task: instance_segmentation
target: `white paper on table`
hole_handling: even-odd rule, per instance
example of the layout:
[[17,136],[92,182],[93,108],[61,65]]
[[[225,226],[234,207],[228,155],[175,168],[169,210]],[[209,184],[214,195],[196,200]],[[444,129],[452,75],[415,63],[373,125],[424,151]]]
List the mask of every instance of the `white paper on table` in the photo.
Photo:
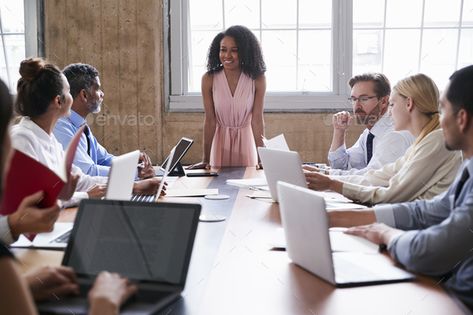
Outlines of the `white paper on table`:
[[280,150],[286,151],[290,151],[288,145],[284,136],[284,134],[280,134],[280,135],[274,137],[270,139],[263,138],[263,142],[266,148]]
[[217,195],[218,193],[218,189],[202,189],[182,188],[174,188],[170,189],[166,189],[166,197],[196,197],[210,195]]
[[239,187],[242,188],[247,188],[254,187],[267,186],[267,181],[265,177],[255,177],[257,178],[239,179],[230,179],[226,180],[226,184]]

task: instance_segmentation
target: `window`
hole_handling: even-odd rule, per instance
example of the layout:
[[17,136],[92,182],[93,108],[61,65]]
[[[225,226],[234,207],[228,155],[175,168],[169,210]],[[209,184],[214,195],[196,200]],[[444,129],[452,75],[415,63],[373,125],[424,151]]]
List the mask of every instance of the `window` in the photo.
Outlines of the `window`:
[[352,74],[373,71],[384,72],[390,79],[392,84],[411,74],[422,72],[432,77],[441,90],[453,71],[470,63],[473,58],[473,2],[461,0],[443,1],[437,0],[202,0],[166,1],[165,12],[170,14],[165,22],[170,36],[170,48],[166,63],[169,67],[169,80],[166,80],[168,95],[168,109],[172,111],[202,110],[200,91],[200,79],[205,71],[206,55],[211,41],[216,34],[232,25],[242,24],[251,29],[260,41],[267,66],[267,88],[265,109],[278,111],[315,110],[339,109],[352,107],[345,101],[350,92],[346,84]]
[[[11,94],[16,92],[16,84],[19,78],[19,67],[20,63],[27,56],[38,56],[37,41],[37,26],[36,21],[38,2],[30,0],[19,1],[0,0],[0,78],[9,86]],[[25,20],[29,22],[26,25]]]
[[420,72],[427,74],[437,83],[439,89],[443,89],[453,71],[470,64],[473,60],[473,2],[458,0],[445,1],[437,0],[353,0],[353,73],[358,73],[366,71],[374,71],[386,73],[392,84],[405,77]]

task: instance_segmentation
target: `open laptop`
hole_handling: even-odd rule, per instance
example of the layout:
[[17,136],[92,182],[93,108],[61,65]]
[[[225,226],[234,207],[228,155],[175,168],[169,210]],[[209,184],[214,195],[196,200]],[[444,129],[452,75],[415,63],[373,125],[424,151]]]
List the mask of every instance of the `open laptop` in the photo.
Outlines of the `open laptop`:
[[172,162],[171,161],[169,176],[184,176],[185,174],[184,170],[181,165],[180,162],[189,149],[192,145],[194,141],[191,139],[184,137],[183,136],[177,144],[176,143],[174,155],[171,159],[169,155],[168,155],[162,164],[162,165],[157,168],[156,172],[156,176],[162,176],[164,173],[164,166],[170,158]]
[[406,281],[414,279],[415,275],[395,266],[380,253],[374,253],[347,251],[334,252],[330,241],[328,217],[326,211],[324,198],[309,189],[282,182],[278,182],[281,218],[286,238],[286,244],[289,257],[295,264],[338,287],[346,287]]
[[297,152],[265,148],[260,146],[258,150],[261,160],[263,168],[272,199],[278,203],[277,181],[282,181],[307,188],[307,182],[304,175],[302,167],[302,162],[300,156]]
[[141,203],[126,201],[104,200],[83,200],[80,205],[69,243],[62,262],[63,266],[71,267],[76,271],[81,290],[80,296],[55,299],[38,304],[39,312],[51,314],[87,314],[87,294],[97,274],[104,270],[121,274],[136,283],[139,289],[137,294],[124,304],[120,314],[152,314],[164,306],[177,299],[184,288],[200,213],[202,205],[196,204],[164,203]]

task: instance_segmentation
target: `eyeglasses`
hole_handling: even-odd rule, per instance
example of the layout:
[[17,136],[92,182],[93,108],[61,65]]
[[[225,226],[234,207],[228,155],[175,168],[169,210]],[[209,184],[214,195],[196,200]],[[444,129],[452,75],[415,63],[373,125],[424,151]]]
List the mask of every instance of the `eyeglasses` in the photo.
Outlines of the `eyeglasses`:
[[378,96],[362,96],[360,97],[349,97],[348,100],[350,102],[353,104],[355,104],[359,101],[362,104],[366,104],[369,100],[374,98],[378,98]]

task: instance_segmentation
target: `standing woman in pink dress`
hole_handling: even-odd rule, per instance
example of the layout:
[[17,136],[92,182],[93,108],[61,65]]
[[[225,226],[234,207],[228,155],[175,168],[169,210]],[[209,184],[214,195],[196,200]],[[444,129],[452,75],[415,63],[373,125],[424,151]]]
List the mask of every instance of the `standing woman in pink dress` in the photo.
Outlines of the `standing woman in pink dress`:
[[204,126],[203,151],[203,158],[202,162],[192,165],[190,169],[233,166],[260,166],[256,147],[263,146],[264,127],[263,114],[264,97],[266,88],[266,81],[264,73],[266,69],[260,46],[254,34],[247,28],[243,26],[233,26],[218,34],[213,40],[209,49],[207,71],[202,78],[202,91],[205,114]]

